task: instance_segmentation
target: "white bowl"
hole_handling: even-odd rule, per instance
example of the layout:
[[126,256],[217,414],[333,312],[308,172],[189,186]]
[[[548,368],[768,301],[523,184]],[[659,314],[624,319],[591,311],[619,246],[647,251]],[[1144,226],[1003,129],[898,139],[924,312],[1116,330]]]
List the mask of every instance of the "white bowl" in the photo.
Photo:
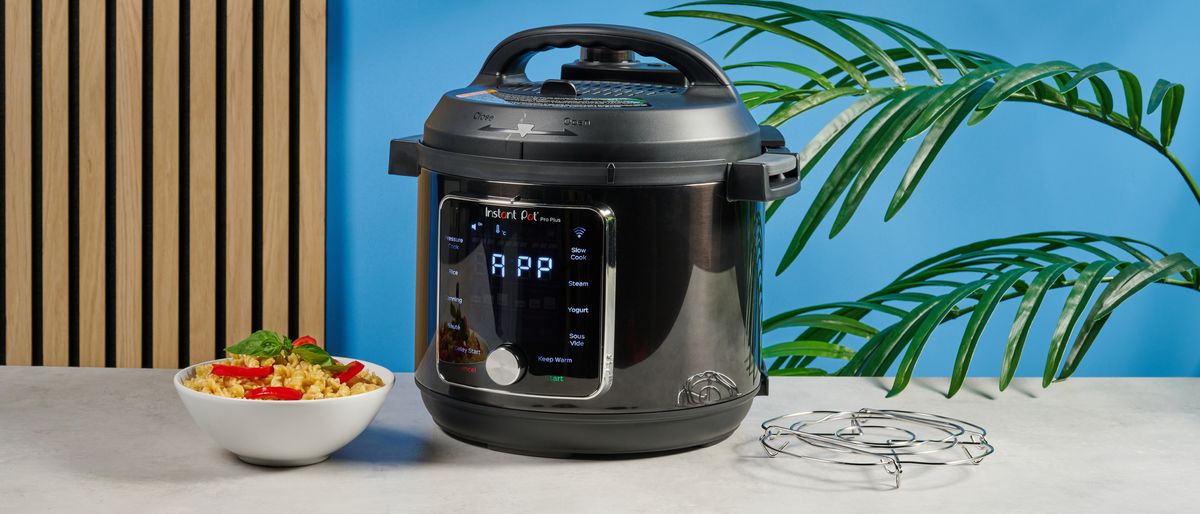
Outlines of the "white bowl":
[[[320,462],[358,436],[372,421],[380,409],[395,380],[394,374],[384,367],[360,360],[367,369],[381,378],[385,385],[375,390],[341,398],[289,401],[269,401],[221,397],[193,390],[183,385],[184,379],[192,377],[197,366],[224,361],[220,359],[197,364],[182,370],[174,376],[174,385],[185,407],[199,426],[221,445],[247,463],[269,466],[302,466]],[[343,363],[353,359],[335,357]]]

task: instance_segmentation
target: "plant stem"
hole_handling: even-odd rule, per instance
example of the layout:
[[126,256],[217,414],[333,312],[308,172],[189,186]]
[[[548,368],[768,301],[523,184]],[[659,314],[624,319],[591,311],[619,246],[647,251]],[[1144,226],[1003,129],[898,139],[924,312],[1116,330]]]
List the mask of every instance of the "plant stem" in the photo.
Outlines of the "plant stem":
[[[1200,291],[1200,282],[1195,283],[1191,281],[1170,278],[1166,278],[1156,282],[1163,284],[1186,288],[1186,289]],[[975,310],[976,304],[959,309],[950,311],[939,324],[943,324],[952,320],[969,314]],[[999,301],[1002,302],[1023,296],[1025,291],[1014,291],[1002,295]],[[1050,286],[1050,289],[1056,289],[1074,286],[1076,280],[1063,280]],[[1106,283],[1110,282],[1114,277],[1106,277],[1101,278],[1101,282]],[[844,366],[837,371],[831,372],[836,375]],[[833,340],[836,345],[841,341]],[[842,331],[841,335],[847,334]],[[778,357],[782,359],[787,357]]]
[[[1030,103],[1036,103],[1076,114],[1101,123],[1125,133],[1141,141],[1157,151],[1168,159],[1188,186],[1196,201],[1200,205],[1200,187],[1181,161],[1148,132],[1140,127],[1136,129],[1129,127],[1125,118],[1115,114],[1110,114],[1111,118],[1105,116],[1086,107],[1076,108],[1023,93],[1011,95],[1006,101],[1014,101]],[[1079,105],[1095,107],[1095,105],[1085,101],[1077,101]],[[1127,124],[1119,124],[1123,119]]]
[[[1197,285],[1185,280],[1166,278],[1157,283],[1182,287],[1193,290],[1197,290]],[[949,312],[943,322],[958,318],[971,312],[975,309],[976,305],[973,305]],[[1050,286],[1050,289],[1055,289],[1073,286],[1076,280],[1064,280]],[[1022,291],[1015,291],[1001,296],[1001,302],[1026,294]],[[1107,277],[1101,278],[1101,282],[1106,283],[1111,281],[1114,277]]]
[[1192,192],[1198,203],[1200,203],[1200,187],[1179,159],[1166,148],[1162,148],[1160,151],[1175,167],[1188,185]]

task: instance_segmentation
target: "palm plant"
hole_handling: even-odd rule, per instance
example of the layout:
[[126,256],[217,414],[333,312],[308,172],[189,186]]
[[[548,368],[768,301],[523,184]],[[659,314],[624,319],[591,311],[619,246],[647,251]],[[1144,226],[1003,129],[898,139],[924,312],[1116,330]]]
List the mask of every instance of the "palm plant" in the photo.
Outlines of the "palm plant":
[[[828,237],[835,237],[851,219],[867,193],[902,146],[924,133],[885,213],[887,222],[904,206],[941,149],[959,126],[978,124],[1003,102],[1022,102],[1043,105],[1099,122],[1138,139],[1168,159],[1200,204],[1200,187],[1170,148],[1184,98],[1184,85],[1158,79],[1144,103],[1141,82],[1134,74],[1104,62],[1081,67],[1062,61],[1014,65],[986,53],[950,48],[915,28],[888,19],[829,10],[816,10],[782,2],[753,0],[707,0],[687,3],[648,15],[715,20],[728,25],[712,37],[744,31],[725,54],[726,58],[749,41],[767,33],[812,49],[832,63],[823,72],[794,62],[759,61],[728,64],[725,69],[774,68],[797,74],[798,87],[765,80],[737,80],[745,104],[752,109],[772,108],[763,123],[776,127],[818,106],[845,98],[857,98],[823,127],[800,152],[802,178],[810,174],[836,142],[860,119],[877,110],[832,168],[800,222],[776,270],[777,275],[788,269],[841,197]],[[1050,289],[1070,288],[1053,333],[1042,381],[1044,388],[1073,374],[1116,306],[1151,283],[1164,284],[1200,291],[1200,268],[1181,253],[1168,253],[1151,244],[1123,237],[1061,230],[975,242],[936,255],[909,268],[888,285],[860,299],[792,309],[764,320],[763,333],[802,328],[795,340],[769,345],[762,350],[772,375],[835,375],[882,376],[899,362],[889,396],[903,391],[932,332],[949,319],[970,316],[957,353],[948,396],[959,391],[984,329],[1001,301],[1020,298],[1005,350],[1000,375],[1001,391],[1011,383],[1033,320]],[[823,27],[863,53],[849,59],[812,37],[790,27],[803,23]],[[757,18],[721,10],[702,10],[701,6],[744,7],[766,11]],[[1117,113],[1113,89],[1103,75],[1117,75],[1125,109]],[[831,371],[811,366],[818,357],[844,360],[842,368]],[[887,49],[855,27],[871,28],[898,46]],[[1143,125],[1147,115],[1160,111],[1157,135]],[[910,74],[927,74],[930,84],[911,84]],[[843,344],[849,337],[863,340],[856,350]],[[765,215],[769,221],[782,202],[770,204]],[[1090,87],[1090,100],[1079,91],[1085,80]]]

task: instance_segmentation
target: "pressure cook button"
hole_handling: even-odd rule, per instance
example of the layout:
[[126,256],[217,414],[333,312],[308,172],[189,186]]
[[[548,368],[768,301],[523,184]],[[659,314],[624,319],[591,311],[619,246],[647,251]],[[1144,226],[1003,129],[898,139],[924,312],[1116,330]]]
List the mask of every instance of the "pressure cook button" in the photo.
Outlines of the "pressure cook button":
[[516,349],[509,345],[503,345],[491,352],[485,363],[485,368],[488,375],[498,385],[506,386],[515,383],[521,379],[525,370],[525,366]]

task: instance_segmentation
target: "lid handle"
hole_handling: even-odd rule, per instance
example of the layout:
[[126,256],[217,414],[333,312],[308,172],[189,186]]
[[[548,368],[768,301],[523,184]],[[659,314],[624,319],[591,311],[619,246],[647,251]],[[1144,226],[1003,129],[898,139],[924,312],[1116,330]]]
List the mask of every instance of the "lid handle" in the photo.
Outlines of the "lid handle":
[[676,68],[688,79],[690,87],[701,86],[731,87],[729,78],[715,61],[697,47],[681,39],[661,32],[625,26],[596,24],[568,24],[529,29],[510,36],[496,46],[489,55],[473,85],[484,86],[494,86],[517,77],[523,80],[527,62],[537,53],[551,48],[584,47],[601,47],[613,50],[630,50],[642,55],[658,58]]

